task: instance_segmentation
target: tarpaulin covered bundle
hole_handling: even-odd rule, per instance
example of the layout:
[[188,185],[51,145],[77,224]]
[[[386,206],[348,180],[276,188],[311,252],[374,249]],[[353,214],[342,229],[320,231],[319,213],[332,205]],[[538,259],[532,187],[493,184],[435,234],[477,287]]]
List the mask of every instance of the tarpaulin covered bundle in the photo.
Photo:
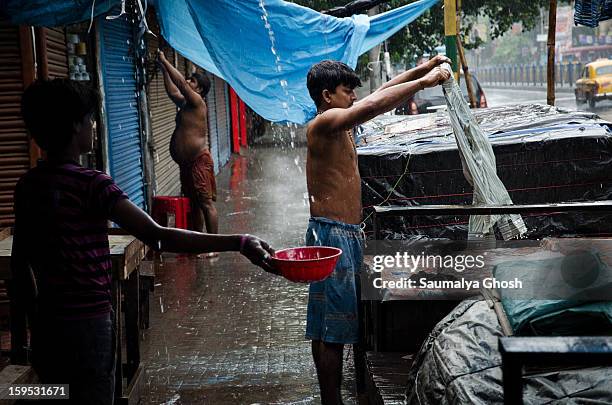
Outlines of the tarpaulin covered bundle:
[[515,335],[556,336],[612,335],[612,274],[607,263],[612,260],[611,244],[601,244],[604,248],[601,252],[597,251],[590,252],[582,251],[566,254],[547,252],[540,252],[534,257],[526,256],[521,259],[504,262],[497,265],[493,272],[495,279],[501,281],[519,279],[524,284],[520,290],[504,289],[499,290],[504,311]]
[[[512,201],[504,185],[497,175],[495,155],[488,139],[484,134],[474,117],[458,85],[452,76],[442,84],[447,110],[462,162],[468,181],[474,186],[472,205],[512,205]],[[493,226],[497,225],[505,241],[526,233],[525,225],[520,215],[481,215],[469,217],[468,235],[480,236],[494,232]],[[444,66],[450,70],[450,66]]]
[[582,25],[590,27],[597,27],[601,21],[607,20],[612,18],[612,0],[576,0],[575,4],[574,23],[577,25]]
[[[498,338],[503,335],[494,310],[490,309],[486,301],[463,301],[451,313],[438,323],[420,349],[408,374],[406,395],[408,404],[504,404],[502,381],[501,358],[498,348]],[[523,376],[523,399],[526,404],[556,403],[556,401],[576,403],[612,403],[612,392],[609,388],[612,368],[597,367],[560,370],[534,371]]]
[[[510,106],[473,110],[474,116],[491,143],[496,157],[497,173],[515,204],[551,203],[569,201],[606,200],[612,198],[612,174],[609,169],[612,159],[612,125],[590,113],[571,112],[544,105],[515,105]],[[358,148],[359,168],[362,179],[362,200],[366,213],[374,205],[383,205],[472,204],[472,188],[464,177],[456,143],[447,112],[415,116],[379,116],[363,126],[363,135]],[[523,215],[530,237],[558,235],[599,235],[612,233],[612,215],[603,213],[560,213]],[[381,217],[379,226],[385,239],[393,238],[398,239],[422,235],[435,238],[466,239],[468,217],[462,216]]]

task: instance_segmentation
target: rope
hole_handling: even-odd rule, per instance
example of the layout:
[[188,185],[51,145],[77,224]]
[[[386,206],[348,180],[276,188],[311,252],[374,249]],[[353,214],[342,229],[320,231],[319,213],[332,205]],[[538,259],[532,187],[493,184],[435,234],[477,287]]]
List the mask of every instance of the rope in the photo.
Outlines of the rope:
[[[405,166],[404,171],[390,191],[386,198],[378,205],[382,205],[389,201],[389,200],[391,196],[395,191],[401,181],[408,172],[409,168],[410,161],[411,155],[408,155],[408,159]],[[367,215],[360,224],[360,228],[365,235],[364,229],[365,231],[366,221],[373,215],[374,211],[371,211],[368,216]]]

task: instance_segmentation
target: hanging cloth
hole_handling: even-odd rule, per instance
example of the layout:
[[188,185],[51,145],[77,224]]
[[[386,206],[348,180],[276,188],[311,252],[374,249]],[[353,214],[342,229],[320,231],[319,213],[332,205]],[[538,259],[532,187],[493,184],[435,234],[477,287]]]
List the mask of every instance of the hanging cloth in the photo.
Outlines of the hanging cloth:
[[[496,174],[496,161],[492,146],[473,115],[459,87],[452,75],[442,86],[448,110],[449,117],[462,162],[464,174],[469,182],[474,188],[472,205],[509,205],[513,203],[504,185]],[[494,225],[498,226],[504,240],[510,239],[523,235],[527,230],[521,216],[516,214],[505,215],[475,215],[470,217],[468,231],[470,239],[494,234]],[[450,71],[450,67],[445,63],[445,67]]]
[[575,25],[583,25],[589,27],[597,27],[601,21],[607,20],[612,18],[612,0],[576,0],[575,4],[574,21]]

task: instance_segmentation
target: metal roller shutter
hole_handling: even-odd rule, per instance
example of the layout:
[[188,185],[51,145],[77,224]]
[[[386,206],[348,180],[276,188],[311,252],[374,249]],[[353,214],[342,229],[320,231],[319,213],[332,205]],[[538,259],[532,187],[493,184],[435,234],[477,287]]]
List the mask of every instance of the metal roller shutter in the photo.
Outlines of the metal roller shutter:
[[229,160],[231,155],[231,140],[229,112],[229,99],[227,85],[222,79],[215,77],[215,93],[216,115],[216,119],[218,140],[219,160],[218,164],[219,168],[223,167]]
[[[147,91],[149,102],[151,127],[152,131],[153,145],[154,182],[155,186],[154,191],[156,195],[180,195],[180,184],[179,167],[173,160],[170,155],[169,148],[170,140],[175,128],[175,118],[177,110],[175,105],[166,93],[164,85],[163,75],[159,70],[155,70],[155,74],[147,85]],[[156,56],[156,51],[159,47],[159,30],[153,31],[158,35],[158,39],[149,35],[148,42],[148,47],[149,57],[153,61]],[[172,51],[168,51],[166,57],[170,60],[174,59]]]
[[0,20],[0,227],[12,226],[14,222],[13,205],[14,188],[19,178],[28,170],[30,165],[29,142],[25,127],[21,117],[20,108],[21,97],[24,88],[20,42],[19,28]]
[[68,62],[66,46],[66,36],[64,28],[46,28],[46,35],[47,55],[48,63],[48,71],[50,79],[57,78],[65,78],[69,76]]
[[214,163],[214,172],[219,173],[219,149],[217,125],[216,102],[216,84],[214,75],[206,72],[211,84],[211,87],[206,97],[206,101],[208,113],[209,141],[209,146]]
[[186,64],[187,66],[186,60],[183,56],[179,54],[177,58],[177,62],[176,66],[180,73],[184,75],[185,77],[186,73]]
[[[132,202],[145,209],[145,197],[141,143],[141,133],[137,94],[136,74],[134,56],[133,30],[126,15],[113,20],[99,19],[101,65],[103,69],[103,84],[105,96],[106,118],[106,124],[108,135],[108,151],[110,166],[110,174],[121,189],[128,194]],[[117,7],[111,14],[120,14]]]

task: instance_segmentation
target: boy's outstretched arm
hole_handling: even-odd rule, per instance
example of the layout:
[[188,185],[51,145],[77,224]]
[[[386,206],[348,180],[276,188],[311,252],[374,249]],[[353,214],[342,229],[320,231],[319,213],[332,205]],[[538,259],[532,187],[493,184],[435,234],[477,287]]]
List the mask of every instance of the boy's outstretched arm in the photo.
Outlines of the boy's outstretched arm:
[[[451,60],[447,57],[442,55],[438,55],[426,62],[396,76],[392,79],[385,83],[380,87],[372,94],[392,86],[403,83],[419,79],[425,75],[430,71],[436,67],[444,63],[451,64]],[[366,99],[367,97],[363,98]]]
[[165,72],[168,76],[171,82],[178,90],[183,99],[192,105],[196,105],[203,102],[203,100],[199,93],[192,89],[187,82],[182,74],[166,59],[164,53],[158,50],[158,59]]
[[374,93],[365,98],[360,103],[354,103],[350,108],[334,108],[327,110],[317,117],[311,124],[315,130],[321,133],[336,133],[343,130],[348,130],[369,120],[377,116],[395,108],[399,105],[407,98],[426,87],[433,87],[446,80],[451,76],[448,70],[436,67],[424,76],[416,80],[391,86]]
[[160,226],[146,213],[127,199],[121,199],[116,203],[111,212],[111,220],[155,250],[179,253],[201,253],[227,251],[236,251],[241,253],[254,264],[269,272],[275,273],[269,262],[269,258],[274,254],[274,250],[264,241],[252,235],[223,235],[209,234],[173,228],[168,228]]

